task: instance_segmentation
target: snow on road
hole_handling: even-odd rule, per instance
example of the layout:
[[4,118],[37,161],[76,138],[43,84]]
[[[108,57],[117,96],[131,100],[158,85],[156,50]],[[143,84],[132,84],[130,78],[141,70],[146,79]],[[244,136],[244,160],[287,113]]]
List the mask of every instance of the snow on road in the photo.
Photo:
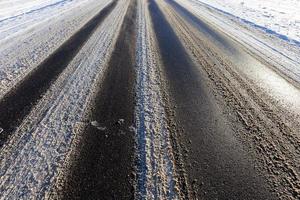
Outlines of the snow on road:
[[128,5],[128,1],[120,0],[113,11],[107,17],[100,27],[99,26],[95,32],[71,62],[63,73],[44,96],[37,106],[35,107],[15,133],[9,143],[4,146],[1,152],[0,157],[2,161],[0,165],[0,189],[2,197],[6,199],[21,199],[42,198],[50,189],[57,172],[59,165],[63,162],[73,138],[76,133],[76,124],[82,124],[89,109],[88,106],[95,92],[97,84],[101,81],[107,65],[108,60],[112,51],[126,12]]
[[[300,82],[300,67],[299,69],[300,61],[300,41],[290,41],[284,37],[286,36],[273,33],[271,29],[259,28],[254,24],[240,19],[240,18],[222,11],[226,6],[222,7],[223,4],[217,4],[223,8],[217,9],[206,4],[201,3],[203,0],[176,0],[192,11],[196,12],[198,16],[207,20],[222,31],[231,36],[243,44],[246,48],[262,58],[272,65],[276,71],[281,73],[286,78],[293,81],[299,86]],[[300,16],[299,12],[294,12],[294,9],[300,10],[300,1],[297,2],[292,0],[290,1],[282,1],[282,3],[278,3],[278,7],[284,7],[282,4],[292,7],[288,13],[289,13],[300,20]],[[300,31],[300,23],[296,23],[297,27],[282,22],[280,25],[285,26],[290,28],[288,32],[291,33],[295,30]],[[260,3],[259,5],[269,4],[269,1],[264,1],[264,4]],[[257,4],[262,1],[253,1],[253,5]],[[216,0],[209,4],[216,6],[213,2],[220,2]],[[279,1],[274,0],[274,4]],[[277,21],[272,20],[274,23]],[[263,18],[260,20],[264,21]]]
[[[217,37],[213,40],[214,46],[229,60],[234,64],[240,73],[240,74],[253,81],[257,87],[262,89],[267,94],[276,99],[282,105],[297,114],[299,113],[300,109],[300,93],[297,87],[300,85],[300,70],[299,66],[300,62],[300,47],[287,43],[287,42],[276,37],[270,37],[263,32],[245,25],[235,18],[227,15],[196,0],[175,0],[180,4],[206,23],[222,35],[226,35],[223,39],[230,41],[231,44],[234,44],[235,54],[225,44],[220,48]],[[241,48],[247,50],[245,51],[238,50]],[[200,32],[204,30],[199,27]]]
[[[76,0],[74,1],[31,1],[32,4],[25,3],[23,7],[19,7],[23,14],[14,16],[11,12],[4,13],[7,17],[0,21],[0,97],[4,95],[8,90],[14,86],[33,69],[53,52],[65,41],[101,10],[106,5],[111,1],[109,0],[96,1],[94,0],[84,0],[82,1]],[[10,7],[10,2],[0,2],[0,6],[1,10],[5,10],[6,6],[8,6],[8,10],[12,10],[16,7]],[[20,6],[21,1],[15,1],[19,3],[14,6]],[[43,4],[37,4],[37,2],[41,3]]]
[[[63,164],[78,130],[87,124],[87,116],[90,110],[90,106],[98,86],[104,78],[108,62],[121,28],[130,0],[119,0],[116,6],[103,22],[96,30],[65,69],[41,98],[11,136],[10,140],[2,147],[0,154],[0,188],[1,198],[10,199],[40,199],[45,197],[55,182],[61,165]],[[183,16],[181,20],[186,20],[193,29],[188,29],[187,37],[193,31],[202,36],[212,49],[219,53],[234,71],[239,71],[238,75],[251,83],[251,87],[262,89],[267,95],[274,94],[277,100],[282,100],[290,110],[300,111],[300,91],[294,84],[300,84],[300,45],[295,41],[287,41],[286,36],[299,41],[300,24],[299,17],[299,1],[293,0],[286,1],[273,0],[274,5],[267,1],[256,0],[249,2],[244,1],[214,0],[174,0],[207,25],[202,27]],[[137,0],[136,59],[136,105],[135,109],[136,143],[136,176],[135,195],[137,199],[183,199],[178,183],[178,169],[175,164],[171,138],[172,134],[169,127],[164,82],[159,53],[148,7],[148,0]],[[0,0],[0,99],[8,92],[104,7],[112,0],[27,0]],[[244,89],[236,90],[232,87],[233,94],[244,94]],[[225,73],[232,83],[233,74]],[[297,186],[298,181],[297,177],[290,183]],[[293,173],[294,166],[288,168],[288,173]],[[173,17],[175,26],[180,18]],[[281,151],[274,148],[280,156]],[[215,71],[224,72],[225,68]],[[258,28],[255,24],[267,29]]]
[[155,41],[153,37],[153,31],[151,27],[151,21],[146,0],[138,1],[138,13],[137,24],[138,28],[137,32],[136,67],[137,78],[136,87],[137,104],[136,108],[137,146],[137,176],[136,195],[137,199],[178,199],[179,195],[176,186],[176,175],[174,167],[174,156],[172,152],[172,147],[170,139],[170,132],[168,128],[166,112],[164,106],[163,95],[161,90],[159,62],[158,55],[156,54]]
[[71,0],[26,0],[28,1],[20,0],[1,0],[0,3],[0,21],[18,17],[21,15],[25,15],[34,11],[42,9],[46,7],[50,7],[54,5],[73,1]]
[[[208,12],[205,6],[190,5],[184,1],[176,0],[187,7],[187,11],[179,5],[174,3],[174,1],[169,1],[171,10],[165,9],[166,17],[171,23],[179,37],[191,56],[195,57],[195,61],[199,63],[199,68],[204,69],[213,84],[217,86],[214,92],[219,90],[223,101],[229,102],[222,108],[231,109],[229,115],[236,114],[247,128],[242,131],[235,131],[238,139],[245,147],[249,144],[258,149],[256,158],[263,160],[265,170],[267,171],[266,175],[270,177],[265,179],[270,183],[272,190],[276,192],[279,199],[299,199],[299,130],[299,117],[291,116],[289,112],[294,112],[299,115],[300,101],[300,91],[272,70],[270,69],[268,65],[256,60],[255,55],[249,53],[252,49],[247,50],[238,44],[245,31],[232,24],[226,24],[229,26],[223,26],[228,19],[216,17],[217,13],[212,10]],[[285,110],[281,111],[278,105],[281,100],[284,102],[294,101],[295,104],[287,106]],[[239,31],[240,35],[229,34],[227,33],[232,30]],[[264,95],[275,95],[278,97],[271,100]],[[258,48],[261,46],[249,46],[253,48]],[[188,15],[190,10],[194,15]],[[263,93],[259,88],[264,87]],[[193,18],[195,14],[199,18]],[[167,4],[160,7],[167,7]],[[235,41],[230,37],[235,37]],[[280,99],[277,95],[281,95]],[[235,126],[230,124],[232,128]],[[260,55],[266,52],[263,51]]]
[[[52,20],[60,16],[64,16],[66,12],[78,7],[87,2],[86,1],[69,3],[71,1],[58,1],[60,2],[52,3],[44,7],[36,8],[32,8],[19,15],[11,15],[15,13],[7,13],[7,16],[0,20],[0,42],[6,41],[8,38],[12,38],[23,33],[27,30],[36,26],[44,23],[50,19]],[[8,8],[2,11],[10,10],[9,6]],[[12,11],[15,9],[13,6]]]
[[221,10],[229,13],[258,25],[266,28],[288,37],[289,38],[296,40],[300,42],[300,0],[253,0],[249,1],[243,0],[196,0],[207,4]]

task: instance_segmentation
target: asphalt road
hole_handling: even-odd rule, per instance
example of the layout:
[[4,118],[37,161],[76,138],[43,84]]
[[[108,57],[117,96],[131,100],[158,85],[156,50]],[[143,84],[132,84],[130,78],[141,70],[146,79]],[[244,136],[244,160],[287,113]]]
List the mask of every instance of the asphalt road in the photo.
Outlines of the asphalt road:
[[[50,199],[237,199],[300,199],[300,142],[299,101],[300,93],[298,83],[281,72],[260,46],[248,45],[242,37],[234,37],[214,21],[220,14],[201,5],[192,9],[190,0],[120,0],[110,2],[48,57],[0,99],[0,141],[1,147],[0,160],[0,199],[19,199],[23,198]],[[212,15],[201,15],[202,11]]]

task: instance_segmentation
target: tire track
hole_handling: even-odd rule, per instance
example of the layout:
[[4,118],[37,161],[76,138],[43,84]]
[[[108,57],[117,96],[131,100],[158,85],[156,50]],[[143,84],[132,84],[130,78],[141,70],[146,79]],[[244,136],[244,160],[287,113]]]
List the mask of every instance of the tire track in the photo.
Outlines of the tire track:
[[253,87],[253,82],[235,69],[235,63],[221,53],[226,48],[233,54],[238,54],[244,50],[225,34],[217,31],[213,27],[173,0],[113,0],[91,20],[24,79],[0,101],[0,127],[4,128],[4,132],[0,131],[0,198],[7,199],[269,199],[298,199],[300,195],[300,172],[299,166],[300,156],[299,136],[295,130],[300,127],[292,113],[281,114],[287,112],[258,88]]
[[[256,53],[255,48],[249,49],[243,40],[238,37],[229,35],[226,30],[222,30],[219,26],[211,23],[210,20],[200,15],[192,8],[188,6],[183,2],[180,3],[188,7],[185,8],[174,1],[169,1],[171,4],[176,6],[177,12],[181,14],[194,28],[198,29],[198,33],[202,38],[206,38],[207,42],[209,42],[210,47],[217,51],[224,59],[232,61],[232,67],[242,76],[246,76],[257,88],[261,88],[262,90],[267,91],[267,95],[276,100],[277,100],[281,107],[285,107],[290,112],[294,112],[294,115],[299,115],[300,101],[300,93],[297,87],[289,82],[287,77],[278,71],[280,67],[276,70],[274,70],[274,66],[261,58],[257,58],[264,56],[263,53],[257,52]],[[207,35],[206,27],[202,25],[204,23],[216,32],[223,34],[223,39],[229,41],[236,50],[235,54],[229,49],[220,45],[208,34]],[[282,58],[271,58],[280,62]],[[285,65],[285,59],[283,59],[282,64]],[[190,10],[186,8],[191,8]]]
[[[183,145],[187,147],[185,160],[190,186],[195,198],[213,199],[215,198],[228,199],[273,199],[272,195],[268,190],[267,185],[257,171],[253,169],[254,165],[249,155],[244,151],[241,143],[235,139],[235,135],[228,125],[226,120],[219,109],[205,81],[205,76],[191,60],[188,53],[173,28],[176,30],[179,24],[169,23],[170,21],[179,18],[168,14],[166,10],[167,4],[162,1],[152,1],[153,6],[151,12],[153,17],[154,27],[161,53],[165,71],[170,89],[170,94],[173,99],[173,104],[175,107],[177,126],[183,129],[182,133],[185,140]],[[189,28],[183,29],[188,32]],[[160,6],[158,7],[155,2]]]
[[4,130],[0,135],[0,147],[2,147],[12,133],[16,128],[29,113],[32,108],[49,88],[59,75],[68,65],[92,34],[114,7],[116,3],[114,2],[110,3],[68,40],[58,49],[42,63],[38,66],[14,88],[6,94],[0,101],[0,127]]
[[[203,40],[196,30],[192,27],[185,24],[189,24],[183,20],[176,14],[171,14],[176,12],[175,10],[168,12],[169,17],[178,27],[177,31],[186,47],[190,51],[190,55],[200,64],[199,68],[203,68],[214,85],[216,92],[225,100],[227,108],[233,109],[229,113],[236,113],[237,117],[246,129],[241,131],[244,135],[238,135],[250,148],[256,150],[257,155],[255,157],[263,162],[262,168],[268,176],[271,188],[277,194],[279,198],[298,198],[299,174],[297,167],[299,160],[299,139],[293,130],[297,130],[297,125],[292,123],[293,116],[289,117],[290,122],[287,121],[281,113],[288,113],[280,109],[274,103],[265,98],[265,95],[251,87],[249,81],[243,78],[231,68],[233,64],[221,57],[209,44],[209,42]],[[175,9],[177,4],[173,4]]]
[[135,74],[134,70],[135,52],[135,36],[136,0],[130,0],[130,4],[121,29],[104,78],[103,82],[98,87],[98,92],[92,105],[89,117],[91,123],[85,127],[81,134],[77,137],[78,144],[72,146],[72,151],[69,159],[64,173],[57,182],[57,185],[51,195],[52,199],[133,199],[134,195],[133,187],[134,177],[134,171],[133,167],[134,157],[134,90]]
[[104,22],[96,30],[71,62],[63,73],[59,77],[22,123],[10,141],[2,149],[0,156],[1,161],[0,168],[1,175],[0,184],[0,189],[2,197],[10,199],[26,199],[30,198],[39,199],[48,194],[67,155],[78,129],[83,126],[88,112],[90,103],[94,97],[97,85],[101,82],[107,67],[108,60],[113,50],[128,4],[127,0],[120,0],[113,11],[109,14]]
[[[104,8],[112,0],[105,0],[101,1],[93,0],[82,0],[84,1],[73,0],[68,6],[65,11],[59,12],[57,9],[56,15],[52,15],[51,12],[47,13],[43,20],[38,22],[38,24],[31,24],[31,28],[18,27],[22,31],[17,31],[9,35],[9,37],[0,41],[0,99],[15,86],[20,82],[35,68],[40,64],[81,28]],[[27,20],[25,15],[19,20]],[[9,21],[7,25],[12,25],[13,21]]]

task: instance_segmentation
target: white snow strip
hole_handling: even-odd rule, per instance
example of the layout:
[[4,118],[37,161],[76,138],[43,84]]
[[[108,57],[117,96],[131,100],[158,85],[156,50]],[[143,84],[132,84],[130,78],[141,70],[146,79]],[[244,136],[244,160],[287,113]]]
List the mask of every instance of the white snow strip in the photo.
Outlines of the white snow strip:
[[179,199],[176,189],[176,178],[174,166],[174,160],[166,116],[161,89],[160,78],[159,61],[155,46],[155,41],[153,37],[153,32],[149,13],[146,0],[138,1],[137,37],[136,62],[137,84],[136,89],[137,103],[135,115],[136,115],[137,139],[137,174],[136,199]]
[[253,0],[249,1],[243,0],[195,0],[201,2],[202,2],[221,10],[241,18],[249,21],[253,23],[264,27],[298,41],[300,42],[300,0]]
[[88,107],[95,92],[104,75],[111,52],[112,52],[125,15],[127,10],[129,1],[125,0],[120,0],[113,11],[107,17],[102,24],[94,33],[58,79],[35,108],[24,121],[10,142],[4,146],[0,154],[0,190],[2,199],[43,199],[45,195],[50,189],[54,179],[57,174],[57,169],[63,162],[76,132],[76,124],[83,121],[88,110]]

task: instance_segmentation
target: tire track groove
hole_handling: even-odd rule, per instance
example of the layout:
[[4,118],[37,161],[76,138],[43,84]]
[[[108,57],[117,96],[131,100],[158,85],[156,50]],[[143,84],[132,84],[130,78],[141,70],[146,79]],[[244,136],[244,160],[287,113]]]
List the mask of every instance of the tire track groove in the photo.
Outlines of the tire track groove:
[[107,63],[113,50],[128,4],[127,0],[120,0],[104,22],[96,30],[68,66],[67,70],[63,72],[30,113],[25,119],[9,142],[2,149],[0,153],[1,164],[0,165],[0,189],[2,196],[8,199],[14,199],[43,198],[50,190],[58,173],[58,171],[64,162],[77,131],[85,122],[91,101],[94,97],[96,86],[101,82],[107,67]]
[[[252,144],[260,156],[258,156],[264,163],[263,170],[267,170],[271,174],[270,178],[271,186],[280,198],[286,198],[290,192],[290,198],[299,198],[299,173],[297,168],[299,149],[299,139],[294,131],[298,128],[291,128],[298,125],[289,122],[277,113],[286,112],[277,107],[268,99],[253,88],[249,87],[249,81],[243,78],[231,67],[233,64],[218,55],[215,50],[210,47],[209,42],[203,40],[191,26],[185,21],[174,11],[167,12],[169,16],[178,26],[177,31],[186,47],[190,51],[190,55],[199,63],[201,68],[204,69],[219,95],[223,97],[228,107],[232,108],[246,129],[245,136],[250,139]],[[172,2],[171,4],[176,9],[176,3]],[[281,122],[275,125],[274,122]],[[296,118],[291,116],[291,119]]]
[[51,193],[51,199],[133,199],[134,193],[133,189],[134,175],[133,163],[134,155],[134,85],[135,75],[134,71],[135,49],[135,30],[136,0],[131,0],[126,14],[115,46],[108,64],[108,68],[104,76],[103,82],[99,84],[88,118],[90,123],[85,125],[84,130],[78,134],[71,151],[53,190]]
[[42,63],[38,66],[13,89],[4,95],[4,96],[0,101],[0,127],[4,130],[0,135],[0,146],[1,148],[11,134],[22,121],[38,101],[49,88],[59,75],[67,66],[92,34],[114,7],[116,3],[115,1],[110,3],[77,32]]

